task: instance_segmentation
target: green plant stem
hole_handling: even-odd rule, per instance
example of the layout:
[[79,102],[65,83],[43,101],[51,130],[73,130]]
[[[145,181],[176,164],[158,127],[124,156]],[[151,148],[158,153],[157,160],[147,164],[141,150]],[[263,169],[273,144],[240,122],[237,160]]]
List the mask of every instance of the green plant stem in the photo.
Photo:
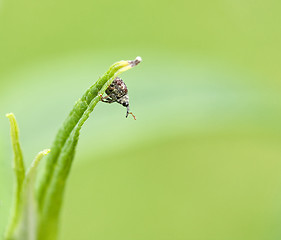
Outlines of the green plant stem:
[[38,239],[43,240],[56,240],[58,223],[58,219],[63,197],[63,193],[67,177],[69,173],[75,152],[75,148],[77,144],[81,128],[98,102],[100,101],[102,95],[115,78],[121,73],[137,65],[141,61],[140,57],[132,61],[121,61],[113,64],[105,74],[93,85],[89,88],[81,98],[75,104],[72,110],[59,131],[51,148],[51,152],[47,157],[45,171],[39,185],[37,196],[39,207],[40,220],[39,224]]
[[20,212],[22,200],[21,202],[22,196],[21,198],[22,192],[22,188],[25,177],[25,169],[24,165],[22,152],[19,141],[19,132],[17,123],[14,114],[10,113],[5,115],[9,119],[10,123],[11,130],[10,131],[13,150],[14,154],[13,167],[16,179],[15,184],[15,188],[13,200],[12,212],[10,222],[8,226],[7,230],[5,234],[5,239],[13,239],[13,234],[17,225],[19,221],[21,210]]
[[21,223],[18,230],[19,231],[14,234],[18,234],[17,240],[37,240],[37,230],[39,217],[38,216],[38,207],[35,196],[35,182],[37,170],[39,164],[43,157],[49,153],[51,149],[45,149],[37,154],[30,167],[27,171],[23,187],[22,200],[23,202],[22,207],[23,205],[22,214],[22,218],[20,222]]

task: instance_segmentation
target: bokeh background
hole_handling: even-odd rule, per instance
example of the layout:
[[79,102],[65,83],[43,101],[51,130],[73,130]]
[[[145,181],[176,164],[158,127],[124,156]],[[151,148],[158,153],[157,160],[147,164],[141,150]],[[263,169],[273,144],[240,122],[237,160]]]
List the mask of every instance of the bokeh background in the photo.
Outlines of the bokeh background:
[[38,151],[50,146],[58,129],[75,102],[108,68],[114,62],[141,56],[144,60],[139,66],[121,75],[129,89],[131,109],[137,117],[137,121],[125,117],[126,109],[117,104],[99,103],[82,130],[75,159],[67,185],[61,220],[60,239],[139,240],[273,240],[281,238],[281,73],[280,69],[281,41],[281,2],[277,0],[236,0],[232,0],[118,1],[84,0],[78,1],[56,0],[1,0],[0,5],[0,218],[0,235],[4,230],[11,204],[13,177],[11,166],[12,150],[10,144],[9,125],[4,113],[12,112],[16,115],[20,128],[20,135],[26,163],[29,164]]

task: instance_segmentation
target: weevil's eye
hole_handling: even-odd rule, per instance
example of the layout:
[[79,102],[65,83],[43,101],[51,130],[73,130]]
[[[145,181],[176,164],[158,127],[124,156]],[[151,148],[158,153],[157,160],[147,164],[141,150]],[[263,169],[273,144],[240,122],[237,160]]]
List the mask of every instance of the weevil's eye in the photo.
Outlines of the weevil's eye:
[[129,106],[129,102],[125,101],[127,102],[123,102],[121,103],[124,107],[128,107]]

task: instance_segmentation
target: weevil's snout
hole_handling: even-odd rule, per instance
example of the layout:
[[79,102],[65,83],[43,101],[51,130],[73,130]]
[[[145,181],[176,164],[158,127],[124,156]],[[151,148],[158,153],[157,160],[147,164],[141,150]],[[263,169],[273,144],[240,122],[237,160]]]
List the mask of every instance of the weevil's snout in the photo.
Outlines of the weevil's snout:
[[129,104],[128,104],[124,107],[127,107],[126,119],[130,113],[133,117],[135,121],[136,119],[135,115],[131,112],[130,112],[129,108]]
[[136,117],[130,112],[129,105],[129,97],[128,95],[124,95],[124,96],[118,99],[117,98],[117,102],[127,108],[126,119],[130,113],[134,118],[136,121]]
[[126,119],[128,117],[129,113],[129,104],[127,107]]

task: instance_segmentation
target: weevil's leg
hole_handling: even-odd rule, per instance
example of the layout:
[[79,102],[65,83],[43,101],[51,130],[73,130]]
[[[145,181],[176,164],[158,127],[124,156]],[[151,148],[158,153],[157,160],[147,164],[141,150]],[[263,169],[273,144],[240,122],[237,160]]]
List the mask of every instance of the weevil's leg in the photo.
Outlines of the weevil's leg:
[[100,101],[102,101],[110,96],[106,95],[104,98],[101,93],[100,95],[99,93],[100,98],[101,97]]
[[115,102],[115,100],[111,98],[109,98],[105,100],[103,100],[101,101],[107,103],[111,103]]
[[104,97],[100,94],[101,99],[99,100],[106,103],[111,103],[115,101],[107,95]]

